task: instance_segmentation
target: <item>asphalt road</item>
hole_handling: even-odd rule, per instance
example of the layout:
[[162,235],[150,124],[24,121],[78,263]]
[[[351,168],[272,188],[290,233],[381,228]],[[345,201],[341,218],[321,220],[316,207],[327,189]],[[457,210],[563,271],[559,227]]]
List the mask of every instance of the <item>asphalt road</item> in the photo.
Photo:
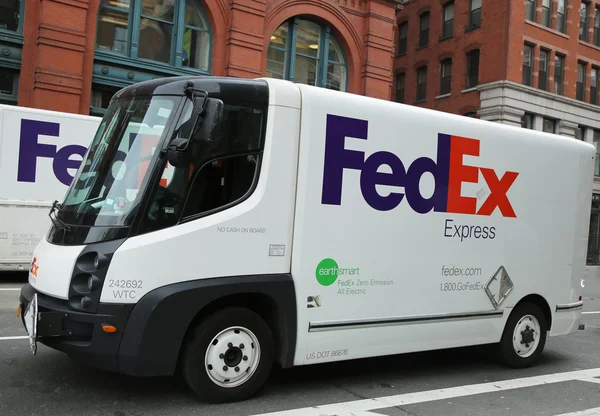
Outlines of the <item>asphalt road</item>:
[[25,281],[8,281],[0,275],[0,339],[0,416],[44,415],[53,416],[113,416],[264,415],[270,413],[282,416],[352,415],[356,416],[445,415],[502,415],[583,416],[600,415],[600,281],[587,281],[584,310],[586,329],[568,337],[549,338],[543,361],[537,368],[519,371],[509,370],[499,366],[489,355],[485,347],[430,352],[274,371],[266,387],[259,396],[242,403],[222,405],[207,405],[197,401],[182,381],[176,377],[138,379],[87,368],[40,344],[37,356],[31,356],[27,339],[8,339],[26,335],[15,315],[19,288]]

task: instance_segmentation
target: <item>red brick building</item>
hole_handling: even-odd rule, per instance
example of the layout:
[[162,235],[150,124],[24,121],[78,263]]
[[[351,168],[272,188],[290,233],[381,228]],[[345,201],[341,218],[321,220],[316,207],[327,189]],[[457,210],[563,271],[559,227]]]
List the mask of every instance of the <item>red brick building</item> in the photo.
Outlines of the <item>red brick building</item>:
[[24,106],[86,114],[102,114],[110,96],[122,86],[156,77],[192,74],[224,75],[248,78],[270,76],[386,99],[390,99],[396,0],[32,0],[0,0],[0,102]]
[[[568,136],[595,144],[597,149],[600,141],[600,101],[599,97],[600,65],[600,0],[404,0],[404,9],[397,13],[396,48],[394,62],[394,100],[409,104]],[[600,265],[600,153],[598,157],[595,174],[588,263]]]

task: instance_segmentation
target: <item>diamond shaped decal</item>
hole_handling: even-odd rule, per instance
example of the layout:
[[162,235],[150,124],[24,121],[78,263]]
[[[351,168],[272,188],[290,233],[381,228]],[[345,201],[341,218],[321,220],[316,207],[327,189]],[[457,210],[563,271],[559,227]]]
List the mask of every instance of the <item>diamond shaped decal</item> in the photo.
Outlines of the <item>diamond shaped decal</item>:
[[513,283],[508,274],[504,266],[500,266],[493,276],[488,281],[485,287],[485,291],[495,309],[503,302],[514,287]]

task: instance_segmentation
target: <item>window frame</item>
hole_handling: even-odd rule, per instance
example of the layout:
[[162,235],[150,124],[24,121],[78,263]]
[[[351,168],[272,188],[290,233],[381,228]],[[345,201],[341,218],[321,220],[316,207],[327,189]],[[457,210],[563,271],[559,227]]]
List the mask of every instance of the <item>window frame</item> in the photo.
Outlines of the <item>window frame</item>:
[[593,44],[600,47],[600,4],[596,4],[594,8],[594,27],[593,40]]
[[594,105],[598,105],[598,95],[600,83],[600,67],[592,65],[590,73],[590,104]]
[[[472,89],[476,88],[479,84],[480,80],[479,81],[480,63],[480,49],[476,48],[471,50],[466,53],[466,59],[467,63],[466,68],[466,89]],[[473,69],[472,67],[474,63],[473,58],[476,54],[478,60],[476,61],[477,67],[477,72],[474,74],[472,73]],[[474,85],[470,85],[474,78]]]
[[[418,48],[426,48],[429,44],[429,38],[431,23],[431,14],[429,10],[423,12],[419,17],[419,31]],[[427,27],[426,29],[423,29],[424,23],[424,19],[426,19]]]
[[[454,33],[455,8],[455,2],[452,0],[443,4],[442,13],[442,24],[441,39],[448,39],[453,37]],[[452,7],[452,18],[447,20],[447,10]]]
[[[440,95],[447,95],[451,94],[453,61],[452,58],[445,58],[440,63]],[[444,76],[444,71],[445,65],[449,65],[449,75]],[[443,88],[446,86],[447,90]]]
[[[566,33],[567,16],[568,10],[567,11],[568,5],[568,0],[558,0],[557,3],[557,11],[556,26],[556,30],[562,33]],[[562,2],[563,7],[563,11],[561,14],[560,10],[560,6]]]
[[[127,12],[128,18],[126,49],[127,53],[123,54],[98,48],[96,38],[94,42],[95,59],[101,58],[105,61],[124,64],[128,66],[152,69],[166,69],[172,72],[186,72],[192,74],[200,74],[211,75],[213,52],[213,29],[206,9],[199,0],[192,0],[201,12],[207,25],[206,31],[196,27],[192,30],[208,33],[208,53],[207,70],[182,65],[183,57],[183,41],[185,30],[188,26],[185,22],[185,14],[188,2],[182,0],[174,2],[174,13],[172,25],[170,59],[168,63],[138,57],[138,48],[140,36],[140,21],[142,17],[142,0],[132,0]],[[126,11],[127,9],[104,5],[100,4],[97,22],[101,16],[102,9]],[[95,35],[97,38],[97,28]]]
[[25,0],[20,0],[19,5],[19,16],[16,30],[0,28],[0,49],[5,49],[9,52],[8,54],[0,53],[0,70],[6,71],[13,74],[13,89],[12,94],[6,94],[0,93],[0,104],[11,105],[18,105],[20,75],[22,59],[22,50],[24,42],[23,31],[24,26]]
[[[317,61],[317,76],[315,82],[315,86],[323,88],[327,88],[327,79],[328,65],[332,64],[344,67],[346,75],[343,91],[347,93],[349,84],[349,71],[347,54],[342,44],[337,36],[333,32],[333,27],[329,23],[316,19],[309,18],[302,15],[297,15],[281,23],[278,28],[282,25],[287,24],[288,28],[285,47],[285,67],[283,79],[295,82],[295,69],[297,34],[298,27],[300,21],[307,21],[319,25],[321,29],[320,33],[319,46],[318,54],[317,58],[311,57]],[[338,44],[343,62],[329,61],[329,40],[332,38]],[[268,48],[271,48],[270,42]]]
[[[524,45],[522,67],[522,84],[528,86],[533,87],[533,67],[535,52],[535,46],[528,43],[525,43]],[[525,59],[527,49],[530,51],[529,56],[529,65],[526,64]]]
[[[550,28],[551,26],[552,12],[553,4],[553,0],[541,0],[542,2],[542,16],[541,24],[546,27]],[[544,5],[545,2],[549,2],[549,5],[547,6]],[[547,22],[544,22],[546,18]]]
[[[398,24],[398,45],[397,56],[401,56],[406,54],[408,51],[408,21],[404,21]],[[406,34],[403,38],[402,36],[402,28],[406,28]]]
[[[553,88],[554,93],[560,95],[564,95],[564,70],[566,58],[565,55],[555,53],[554,63],[553,61],[554,69],[553,79],[554,83]],[[560,74],[557,70],[557,62],[560,62]]]
[[[551,55],[550,51],[546,49],[540,48],[540,57],[539,61],[540,63],[538,71],[538,89],[545,91],[549,91],[549,71]],[[545,59],[545,70],[542,70],[542,66]],[[546,56],[543,61],[542,56]]]
[[[579,14],[579,32],[578,37],[580,41],[588,42],[589,35],[589,22],[590,12],[589,8],[590,4],[584,0],[582,0],[580,5]],[[584,16],[581,15],[585,12]]]
[[537,13],[536,6],[536,0],[526,0],[526,8],[525,19],[531,21],[536,22]]
[[[406,80],[406,72],[401,72],[397,74],[396,75],[396,84],[394,101],[398,103],[405,103]],[[399,97],[399,91],[402,91],[401,96],[401,100]],[[400,84],[402,84],[402,88],[398,88]]]
[[[469,23],[468,30],[472,30],[477,29],[481,27],[482,19],[482,14],[483,0],[470,0],[469,5]],[[481,5],[475,9],[473,5],[474,1],[480,1]]]
[[[427,64],[419,66],[416,70],[416,91],[415,102],[421,102],[426,101],[427,97],[427,86],[428,68]],[[424,82],[419,84],[420,75],[423,74]]]
[[576,99],[580,101],[585,101],[585,91],[587,75],[587,63],[582,61],[578,61],[577,66],[576,92]]

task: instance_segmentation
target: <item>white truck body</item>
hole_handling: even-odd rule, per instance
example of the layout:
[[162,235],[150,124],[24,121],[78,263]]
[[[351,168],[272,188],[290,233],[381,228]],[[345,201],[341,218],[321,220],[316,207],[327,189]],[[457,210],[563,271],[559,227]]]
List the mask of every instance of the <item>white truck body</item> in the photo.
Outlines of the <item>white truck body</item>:
[[[267,79],[269,98],[264,153],[257,184],[249,198],[211,215],[126,239],[112,254],[99,299],[99,305],[131,305],[138,326],[142,310],[157,312],[147,305],[187,284],[217,286],[220,279],[266,276],[289,276],[294,296],[280,300],[293,308],[295,318],[287,346],[293,357],[283,366],[302,365],[410,352],[500,342],[514,307],[528,301],[537,304],[551,324],[547,329],[550,336],[570,334],[578,329],[581,313],[595,151],[592,145],[568,138],[371,98]],[[65,247],[41,240],[35,251],[35,273],[30,273],[29,283],[36,292],[67,302],[77,256],[85,250],[85,244]],[[179,310],[162,330],[165,340],[184,317],[184,303],[178,302]],[[123,340],[142,350],[149,338],[133,342],[126,327]]]
[[48,213],[54,200],[61,201],[87,149],[95,134],[101,119],[97,117],[14,106],[0,104],[0,271],[26,271],[31,261],[34,248],[47,232],[50,224]]

